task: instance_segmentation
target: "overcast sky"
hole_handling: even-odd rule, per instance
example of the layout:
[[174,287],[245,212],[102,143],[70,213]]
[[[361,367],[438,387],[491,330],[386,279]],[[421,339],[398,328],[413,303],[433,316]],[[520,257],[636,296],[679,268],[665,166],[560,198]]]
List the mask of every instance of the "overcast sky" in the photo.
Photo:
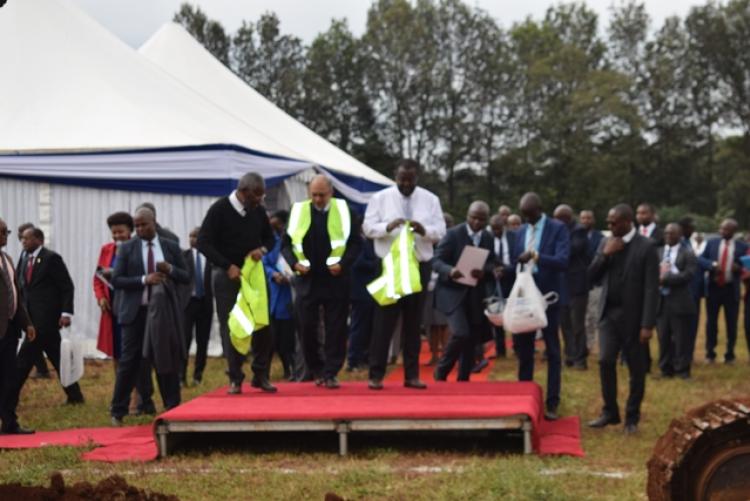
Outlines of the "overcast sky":
[[[361,35],[365,28],[366,14],[372,0],[193,0],[209,17],[218,20],[232,34],[244,20],[256,21],[263,12],[274,11],[280,19],[282,32],[296,35],[308,43],[320,32],[326,30],[332,18],[347,18],[354,35]],[[107,28],[136,49],[164,23],[170,21],[183,0],[72,0]],[[529,16],[540,19],[549,6],[559,2],[548,0],[467,0],[468,4],[483,8],[496,18],[500,25],[506,27]],[[667,17],[673,15],[684,16],[693,5],[703,4],[706,0],[644,0],[648,11],[657,27]],[[622,0],[589,0],[585,3],[600,14],[600,23],[606,23],[610,6]]]

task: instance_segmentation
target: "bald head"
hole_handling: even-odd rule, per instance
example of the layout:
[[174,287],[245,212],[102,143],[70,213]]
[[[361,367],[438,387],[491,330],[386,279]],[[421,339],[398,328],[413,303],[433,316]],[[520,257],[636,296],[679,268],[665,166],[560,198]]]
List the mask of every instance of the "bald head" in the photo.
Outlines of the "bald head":
[[133,219],[136,235],[142,239],[150,241],[154,238],[156,234],[155,215],[151,209],[142,206],[136,210]]
[[542,216],[542,204],[540,196],[533,192],[527,192],[521,199],[519,205],[519,209],[524,219],[531,224],[535,224]]
[[483,201],[479,200],[471,203],[467,212],[467,223],[471,229],[475,232],[479,231],[486,227],[489,217],[489,211],[490,213],[489,205]]
[[508,218],[506,222],[506,225],[510,230],[514,231],[518,230],[521,226],[522,225],[522,221],[521,217],[517,214],[511,214]]
[[331,180],[325,175],[321,174],[317,175],[310,181],[309,188],[310,197],[314,206],[319,209],[325,209],[329,203],[333,195],[333,185]]
[[553,213],[553,217],[567,225],[571,223],[573,220],[574,215],[573,210],[569,205],[565,204],[561,204],[556,207]]
[[728,218],[723,220],[720,226],[719,231],[720,236],[725,240],[729,240],[733,238],[739,226],[736,220],[731,218]]
[[667,245],[671,247],[677,245],[680,241],[682,237],[682,230],[681,226],[677,223],[673,222],[666,225],[664,232],[664,238]]

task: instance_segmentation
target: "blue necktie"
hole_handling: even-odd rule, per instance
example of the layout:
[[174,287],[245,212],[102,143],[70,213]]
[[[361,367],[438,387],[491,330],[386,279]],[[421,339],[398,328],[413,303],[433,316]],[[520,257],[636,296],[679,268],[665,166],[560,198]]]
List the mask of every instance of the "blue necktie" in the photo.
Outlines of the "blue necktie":
[[[663,261],[664,263],[668,263],[670,266],[670,272],[671,270],[671,248],[667,246],[666,252],[666,256],[665,256]],[[665,286],[661,286],[660,289],[661,294],[665,296],[669,295],[671,291],[669,287]]]
[[203,298],[205,294],[203,279],[202,261],[200,252],[196,252],[195,275],[195,296],[198,298]]

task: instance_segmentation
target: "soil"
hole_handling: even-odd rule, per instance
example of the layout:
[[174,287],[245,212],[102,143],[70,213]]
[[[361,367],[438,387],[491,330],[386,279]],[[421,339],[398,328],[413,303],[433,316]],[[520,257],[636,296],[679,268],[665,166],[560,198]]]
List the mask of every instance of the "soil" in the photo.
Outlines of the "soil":
[[122,477],[116,475],[103,479],[96,486],[84,481],[66,487],[61,473],[55,473],[51,475],[50,487],[32,486],[25,486],[17,483],[5,484],[0,485],[0,499],[7,500],[42,501],[53,501],[62,500],[67,501],[90,500],[154,501],[179,501],[176,496],[167,495],[146,491],[129,485]]

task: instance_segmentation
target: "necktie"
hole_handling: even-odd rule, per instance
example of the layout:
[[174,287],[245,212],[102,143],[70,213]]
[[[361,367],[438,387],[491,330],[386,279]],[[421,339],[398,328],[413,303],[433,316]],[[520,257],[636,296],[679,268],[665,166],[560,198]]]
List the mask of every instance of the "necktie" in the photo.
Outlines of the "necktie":
[[203,272],[202,261],[200,252],[196,252],[195,267],[195,296],[198,298],[203,298],[205,294],[204,288],[203,277]]
[[15,303],[15,288],[9,273],[8,272],[7,264],[5,256],[0,253],[0,261],[2,261],[2,271],[4,283],[6,284],[8,291],[7,297],[8,307],[8,318],[10,319],[14,317],[15,313],[14,309]]
[[27,264],[25,276],[25,281],[27,285],[30,284],[32,276],[34,263],[34,256],[32,255],[28,255],[27,260]]
[[[670,271],[671,269],[671,247],[666,247],[666,252],[663,261],[663,263],[669,266]],[[659,288],[662,295],[669,295],[670,291],[670,287],[663,286]]]
[[403,207],[405,219],[411,221],[412,219],[411,197],[403,197]]
[[729,241],[723,240],[721,245],[723,245],[723,249],[721,255],[719,267],[719,274],[717,278],[717,284],[720,286],[724,286],[726,283],[726,276],[729,246]]
[[[151,274],[155,272],[155,266],[153,250],[153,241],[148,241],[147,244],[147,273]],[[147,299],[150,300],[151,294],[151,285],[149,285],[147,289]]]

